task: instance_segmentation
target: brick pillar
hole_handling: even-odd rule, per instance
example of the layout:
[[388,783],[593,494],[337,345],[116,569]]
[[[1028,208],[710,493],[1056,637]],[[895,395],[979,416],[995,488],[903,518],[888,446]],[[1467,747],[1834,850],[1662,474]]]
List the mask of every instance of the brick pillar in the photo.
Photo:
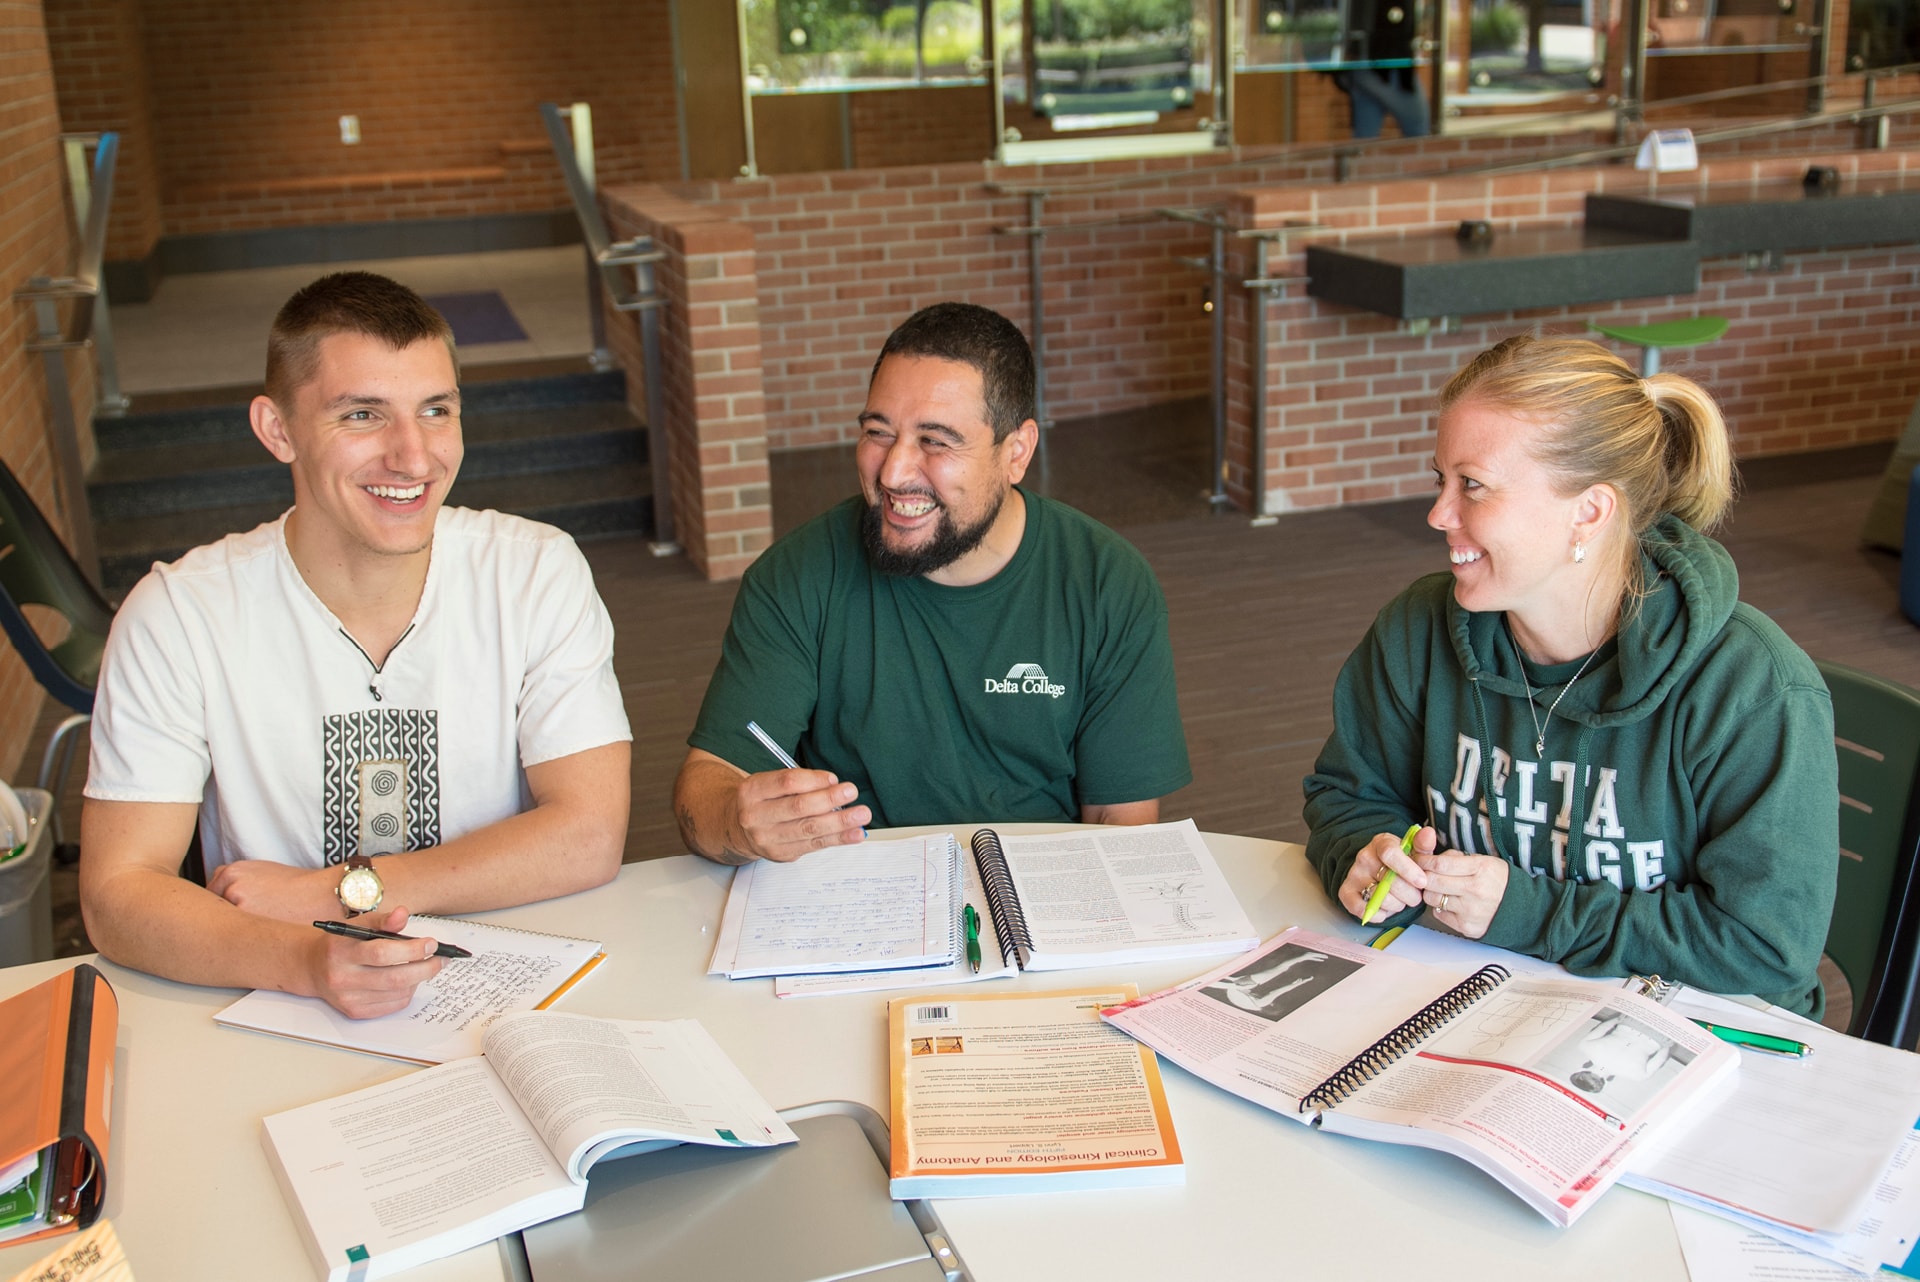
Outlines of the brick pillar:
[[[46,0],[47,36],[62,125],[67,132],[115,131],[121,136],[106,256],[110,262],[139,264],[143,273],[161,234],[160,200],[154,158],[142,16],[138,0]],[[145,294],[117,301],[144,301]]]
[[[693,562],[710,579],[737,578],[771,541],[772,531],[754,236],[748,227],[647,184],[605,190],[608,218],[617,239],[650,234],[668,257],[656,266],[657,286],[666,300],[662,328],[662,359],[675,535]],[[637,327],[632,317],[615,314],[609,322],[609,342],[627,373],[630,402],[643,414],[645,378]]]
[[[40,0],[0,0],[0,112],[9,124],[0,134],[0,204],[7,211],[0,223],[0,455],[58,529],[65,525],[56,498],[55,464],[48,437],[49,409],[42,357],[25,349],[36,329],[32,308],[14,302],[10,296],[36,275],[57,276],[71,272],[78,241],[65,195],[64,168],[58,139],[60,121]],[[0,646],[0,775],[17,779],[22,754],[42,706],[42,693],[11,646]],[[67,357],[70,390],[81,421],[89,420],[93,402],[91,359],[83,352]]]

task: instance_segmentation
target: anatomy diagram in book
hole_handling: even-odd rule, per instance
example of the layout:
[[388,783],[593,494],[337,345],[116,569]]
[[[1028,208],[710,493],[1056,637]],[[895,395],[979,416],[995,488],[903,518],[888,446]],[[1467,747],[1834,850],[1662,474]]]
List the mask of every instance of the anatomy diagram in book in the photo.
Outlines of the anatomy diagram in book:
[[1473,1015],[1459,1027],[1465,1042],[1457,1052],[1471,1058],[1499,1058],[1510,1042],[1531,1040],[1563,1024],[1586,1004],[1572,999],[1545,998],[1518,993],[1502,993],[1475,1007]]
[[1198,879],[1187,880],[1170,878],[1145,884],[1142,889],[1146,895],[1158,901],[1171,912],[1176,926],[1182,933],[1197,931],[1202,920],[1213,915],[1196,913],[1194,901],[1204,896],[1205,883]]

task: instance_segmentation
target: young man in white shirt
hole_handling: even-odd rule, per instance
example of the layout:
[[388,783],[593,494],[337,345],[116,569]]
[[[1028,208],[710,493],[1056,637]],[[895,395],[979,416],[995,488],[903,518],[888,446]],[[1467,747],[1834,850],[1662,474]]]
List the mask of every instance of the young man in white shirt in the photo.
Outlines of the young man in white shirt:
[[[118,612],[99,680],[82,832],[81,897],[90,939],[111,960],[187,983],[277,989],[321,998],[355,1018],[397,1011],[439,967],[431,938],[358,941],[314,929],[320,919],[400,932],[410,912],[469,913],[566,894],[610,881],[620,865],[628,817],[630,733],[612,667],[612,627],[579,551],[563,532],[514,517],[442,506],[464,454],[451,328],[412,290],[368,273],[340,273],[318,280],[289,299],[270,331],[266,392],[250,405],[253,432],[291,470],[296,503],[281,519],[154,567]],[[208,880],[205,890],[176,875],[197,823]]]

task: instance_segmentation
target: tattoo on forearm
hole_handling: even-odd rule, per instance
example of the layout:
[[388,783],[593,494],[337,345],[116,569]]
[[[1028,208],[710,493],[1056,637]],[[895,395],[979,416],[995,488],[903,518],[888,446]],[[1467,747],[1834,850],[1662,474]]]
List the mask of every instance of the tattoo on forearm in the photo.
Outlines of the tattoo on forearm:
[[677,814],[682,836],[693,849],[719,863],[731,865],[742,865],[753,861],[753,856],[744,854],[727,847],[723,844],[718,854],[707,855],[702,843],[693,807],[689,804],[681,804]]

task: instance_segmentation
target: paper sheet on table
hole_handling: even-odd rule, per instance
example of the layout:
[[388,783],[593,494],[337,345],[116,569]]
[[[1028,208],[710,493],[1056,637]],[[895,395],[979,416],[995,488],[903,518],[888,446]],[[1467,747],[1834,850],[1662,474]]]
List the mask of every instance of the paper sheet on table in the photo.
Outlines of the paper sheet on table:
[[1688,989],[1671,1004],[1675,1012],[1796,1038],[1816,1048],[1805,1060],[1744,1051],[1738,1091],[1674,1144],[1638,1163],[1623,1181],[1666,1196],[1672,1190],[1689,1192],[1792,1228],[1831,1234],[1851,1234],[1869,1208],[1883,1177],[1920,1114],[1920,1061],[1910,1054],[1844,1036],[1783,1012],[1762,1011]]
[[1920,1192],[1914,1177],[1920,1173],[1920,1132],[1910,1132],[1857,1224],[1846,1233],[1812,1234],[1795,1232],[1772,1222],[1740,1214],[1718,1204],[1695,1198],[1683,1198],[1674,1202],[1675,1211],[1690,1207],[1728,1225],[1730,1230],[1763,1238],[1777,1248],[1839,1268],[1844,1276],[1858,1277],[1882,1267],[1904,1276],[1920,1278],[1920,1251],[1914,1249],[1920,1220]]
[[1674,1204],[1670,1209],[1690,1282],[1858,1282],[1862,1275],[1837,1264],[1811,1256],[1787,1244],[1726,1219]]
[[955,898],[961,883],[961,856],[951,833],[830,847],[789,863],[758,861],[736,871],[708,972],[736,979],[794,973],[845,972],[944,965],[960,954]]
[[923,968],[779,976],[772,980],[776,997],[791,998],[954,985],[1013,977],[1019,971],[998,947],[975,860],[963,858],[964,898],[981,916],[981,965],[976,973],[963,954],[947,965]]

